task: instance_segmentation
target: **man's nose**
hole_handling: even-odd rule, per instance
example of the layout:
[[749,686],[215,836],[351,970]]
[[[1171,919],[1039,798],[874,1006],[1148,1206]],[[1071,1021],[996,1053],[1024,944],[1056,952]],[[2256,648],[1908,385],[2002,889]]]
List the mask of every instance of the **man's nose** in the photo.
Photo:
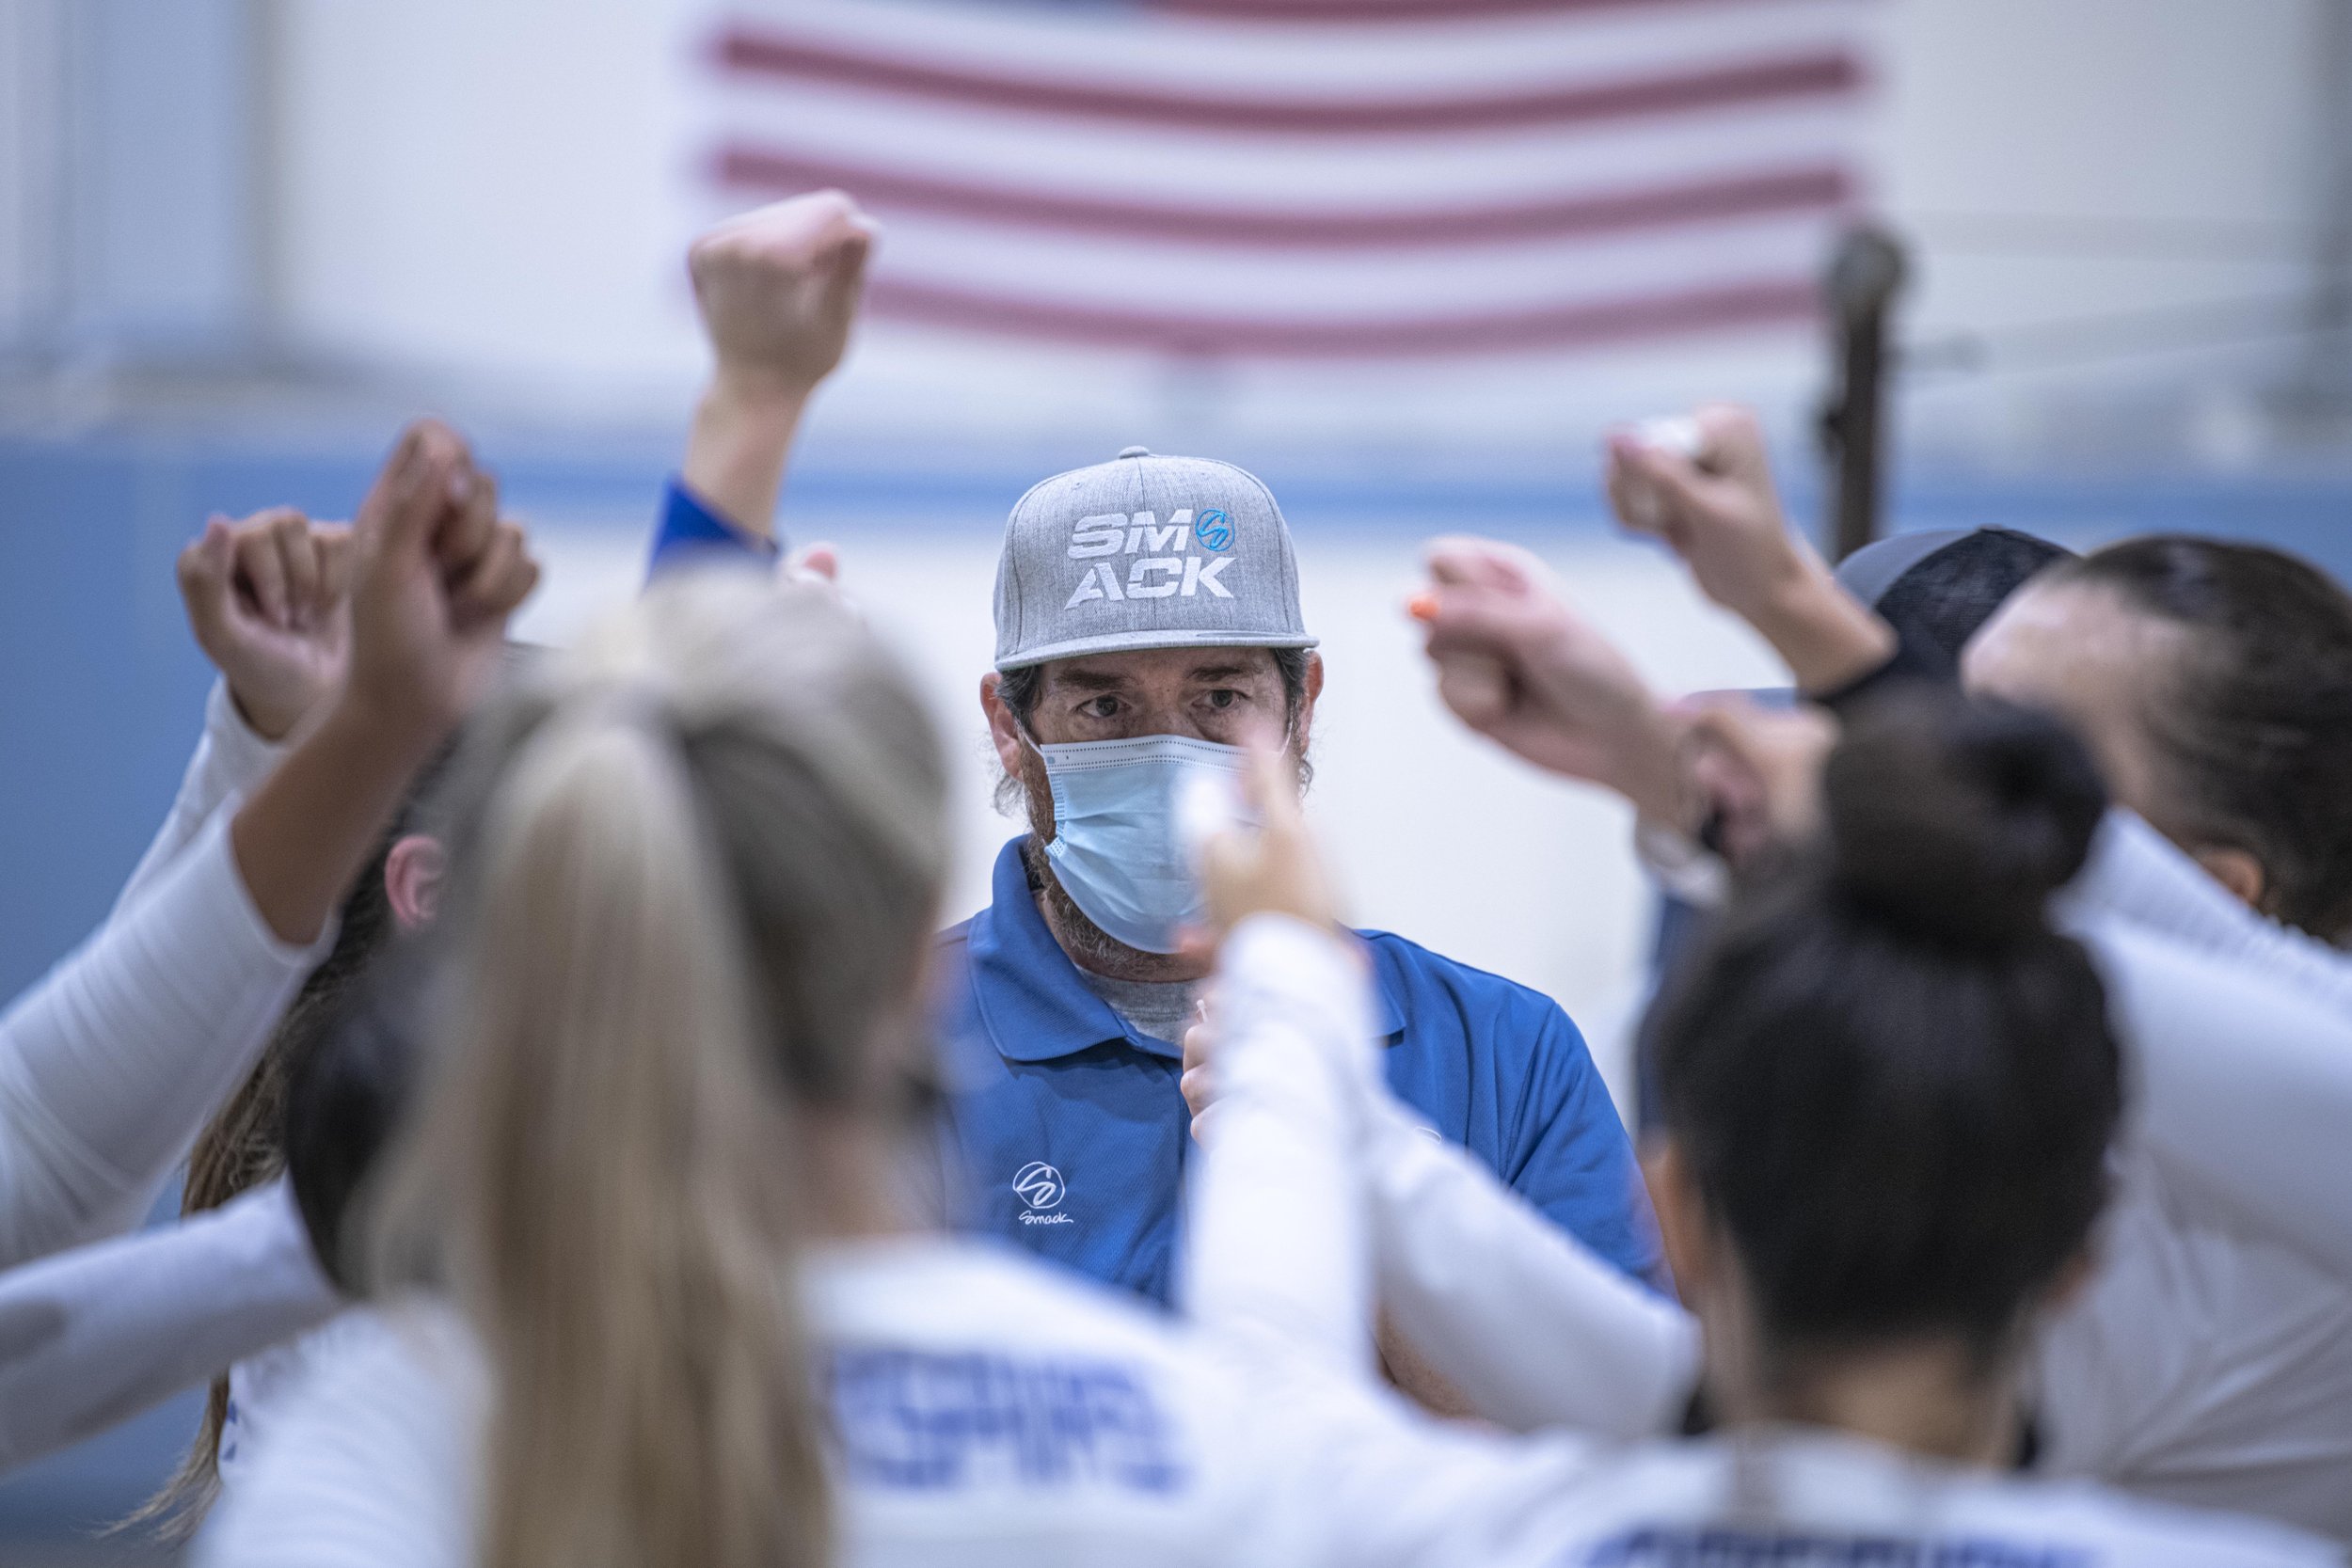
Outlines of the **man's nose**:
[[1133,710],[1134,727],[1132,733],[1138,736],[1168,735],[1199,739],[1210,738],[1201,728],[1198,716],[1189,705],[1180,701],[1138,702]]

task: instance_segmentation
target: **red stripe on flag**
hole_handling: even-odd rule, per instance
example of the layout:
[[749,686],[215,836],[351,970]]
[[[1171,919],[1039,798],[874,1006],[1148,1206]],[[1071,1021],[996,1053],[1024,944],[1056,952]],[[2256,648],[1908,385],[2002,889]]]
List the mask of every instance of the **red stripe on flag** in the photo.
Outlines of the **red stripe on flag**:
[[1852,181],[1840,166],[1815,165],[1732,177],[1473,207],[1312,211],[1115,199],[951,180],[733,144],[717,154],[715,174],[723,185],[779,196],[838,185],[887,216],[891,209],[1055,230],[1239,247],[1414,247],[1593,234],[1839,208],[1852,196]]
[[1487,354],[1589,347],[1625,341],[1810,320],[1818,313],[1818,285],[1807,279],[1772,279],[1660,294],[1533,309],[1437,317],[1345,320],[1189,316],[1025,299],[884,278],[871,284],[866,300],[875,314],[914,323],[1095,346],[1147,349],[1182,356],[1332,358]]
[[1816,50],[1690,71],[1470,96],[1341,99],[1176,91],[1147,86],[1119,86],[932,63],[739,26],[722,32],[716,53],[722,68],[752,75],[817,82],[1010,111],[1155,125],[1197,131],[1335,135],[1490,130],[1596,122],[1783,101],[1847,96],[1862,86],[1862,71],[1854,55],[1841,49]]
[[1568,15],[1600,10],[1652,9],[1673,6],[1774,3],[1778,0],[1147,0],[1149,8],[1164,13],[1210,18],[1222,22],[1262,22],[1281,24],[1311,24],[1452,23],[1506,16]]

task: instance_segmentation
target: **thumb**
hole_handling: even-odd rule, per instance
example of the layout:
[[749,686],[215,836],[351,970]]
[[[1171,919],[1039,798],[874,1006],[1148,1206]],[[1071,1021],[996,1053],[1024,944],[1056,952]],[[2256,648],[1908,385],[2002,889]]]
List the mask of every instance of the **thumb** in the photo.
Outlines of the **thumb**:
[[1260,813],[1263,832],[1303,832],[1303,818],[1297,794],[1296,775],[1281,744],[1279,732],[1269,728],[1251,735],[1247,741],[1248,754],[1242,780],[1244,800]]
[[861,296],[874,236],[870,229],[860,224],[839,242],[834,251],[825,282],[825,302],[828,311],[848,314],[853,311]]
[[1706,470],[1753,485],[1771,483],[1770,460],[1760,425],[1752,410],[1737,404],[1710,404],[1700,406],[1692,416],[1701,434],[1700,457]]
[[209,518],[200,536],[183,549],[177,564],[180,588],[191,624],[200,640],[225,626],[234,600],[231,585],[234,555],[233,536],[228,520],[217,514]]
[[1612,446],[1614,456],[1637,477],[1656,487],[1667,499],[1669,515],[1704,507],[1704,476],[1691,460],[1680,453],[1645,442],[1628,441]]

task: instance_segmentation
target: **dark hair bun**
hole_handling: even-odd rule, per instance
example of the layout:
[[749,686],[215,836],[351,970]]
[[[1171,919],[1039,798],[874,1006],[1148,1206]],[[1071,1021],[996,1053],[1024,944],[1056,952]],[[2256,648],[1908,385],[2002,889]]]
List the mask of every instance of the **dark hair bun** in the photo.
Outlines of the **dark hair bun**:
[[1861,714],[1829,758],[1824,778],[1830,881],[1836,889],[1877,918],[1923,939],[1972,946],[2000,946],[2047,929],[2044,909],[2048,896],[2081,869],[2107,800],[2087,747],[2057,719],[2009,705],[1970,701],[1954,692],[1914,688]]

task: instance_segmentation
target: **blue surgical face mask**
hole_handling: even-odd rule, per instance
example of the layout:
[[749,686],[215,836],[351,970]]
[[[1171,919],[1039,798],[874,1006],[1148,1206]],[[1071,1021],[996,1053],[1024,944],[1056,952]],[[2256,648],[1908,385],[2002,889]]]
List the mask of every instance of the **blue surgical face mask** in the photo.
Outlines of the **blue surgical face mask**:
[[1160,735],[1115,740],[1033,746],[1043,760],[1054,804],[1055,836],[1044,847],[1060,883],[1079,909],[1109,936],[1132,948],[1162,954],[1176,952],[1179,928],[1203,919],[1204,911],[1184,824],[1188,792],[1197,791],[1204,773],[1234,794],[1248,756],[1242,749],[1177,736]]

